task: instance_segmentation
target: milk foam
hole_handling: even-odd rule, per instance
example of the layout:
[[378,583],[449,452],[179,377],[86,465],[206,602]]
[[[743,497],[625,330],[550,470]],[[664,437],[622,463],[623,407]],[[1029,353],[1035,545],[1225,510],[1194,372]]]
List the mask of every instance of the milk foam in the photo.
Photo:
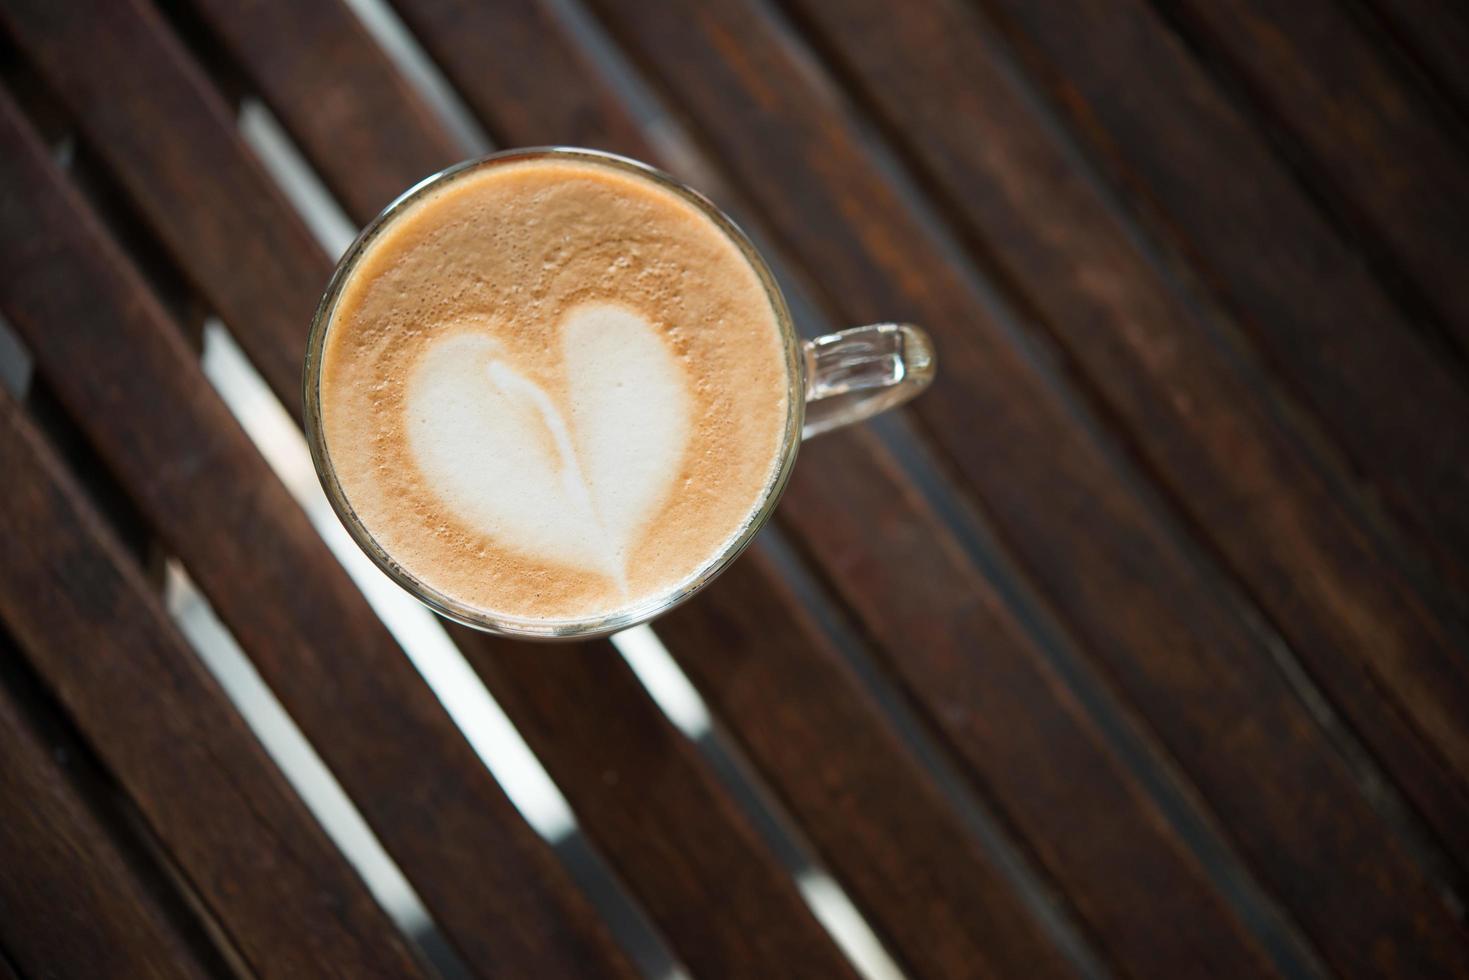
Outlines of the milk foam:
[[626,567],[635,537],[664,500],[678,474],[688,438],[690,403],[681,367],[652,327],[638,313],[610,304],[588,304],[569,311],[560,329],[560,357],[565,377],[565,403],[559,406],[540,386],[517,371],[495,336],[468,328],[448,333],[425,352],[409,381],[404,407],[412,454],[429,483],[461,519],[491,537],[530,556],[605,573],[626,593]]
[[493,165],[454,177],[405,207],[362,249],[327,322],[319,385],[323,439],[341,490],[361,525],[404,572],[460,606],[504,619],[546,623],[594,620],[671,593],[707,567],[760,509],[780,463],[794,369],[774,306],[759,276],[735,242],[701,210],[655,181],[592,161],[547,159]]

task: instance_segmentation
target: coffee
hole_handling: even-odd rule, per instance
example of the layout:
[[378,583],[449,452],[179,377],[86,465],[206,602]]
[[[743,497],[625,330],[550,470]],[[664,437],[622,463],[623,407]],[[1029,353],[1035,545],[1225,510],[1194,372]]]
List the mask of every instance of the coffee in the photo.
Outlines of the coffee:
[[718,559],[765,502],[782,458],[792,371],[775,303],[739,245],[702,209],[649,177],[587,159],[543,158],[489,164],[442,182],[390,218],[359,256],[332,310],[321,358],[319,393],[323,442],[344,496],[364,529],[410,576],[443,595],[492,617],[543,623],[597,620],[675,592]]

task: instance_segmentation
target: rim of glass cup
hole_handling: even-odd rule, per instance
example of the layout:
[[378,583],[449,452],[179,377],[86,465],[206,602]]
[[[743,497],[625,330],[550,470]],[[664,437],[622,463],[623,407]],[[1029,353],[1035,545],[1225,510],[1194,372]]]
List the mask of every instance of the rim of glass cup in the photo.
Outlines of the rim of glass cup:
[[[543,146],[509,149],[457,163],[424,178],[398,196],[360,232],[338,262],[312,318],[303,375],[303,404],[306,436],[315,470],[332,508],[356,544],[394,582],[437,613],[453,621],[494,634],[530,640],[564,640],[597,638],[643,623],[670,610],[697,594],[748,547],[760,529],[768,522],[786,487],[800,446],[807,384],[807,368],[791,315],[771,270],[742,229],[703,195],[655,167],[611,152],[564,146]],[[739,249],[758,277],[778,320],[791,383],[778,468],[748,521],[707,565],[673,591],[603,617],[586,620],[546,620],[521,618],[483,610],[440,592],[405,569],[373,537],[348,501],[332,464],[321,425],[320,388],[321,355],[340,294],[364,252],[387,226],[414,204],[458,178],[484,168],[544,158],[577,160],[634,174],[679,195],[712,220]]]

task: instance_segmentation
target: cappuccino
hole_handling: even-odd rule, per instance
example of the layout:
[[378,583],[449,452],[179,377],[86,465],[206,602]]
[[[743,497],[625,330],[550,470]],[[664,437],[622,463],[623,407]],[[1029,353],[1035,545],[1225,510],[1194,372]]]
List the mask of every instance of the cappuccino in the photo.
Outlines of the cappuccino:
[[699,207],[651,177],[588,158],[546,157],[491,163],[447,178],[395,212],[367,243],[340,288],[322,346],[318,391],[322,443],[343,495],[366,534],[409,576],[447,598],[492,618],[548,624],[597,621],[675,593],[719,559],[764,505],[780,468],[796,383],[776,302],[737,241]]

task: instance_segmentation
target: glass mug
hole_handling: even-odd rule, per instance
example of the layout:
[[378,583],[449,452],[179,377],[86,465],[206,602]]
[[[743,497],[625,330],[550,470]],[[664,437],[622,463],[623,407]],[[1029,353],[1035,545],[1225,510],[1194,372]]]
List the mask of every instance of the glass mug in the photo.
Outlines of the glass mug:
[[[304,411],[306,434],[316,471],[332,507],[359,547],[397,584],[438,613],[461,624],[503,636],[537,640],[574,640],[603,636],[648,621],[687,600],[720,574],[749,544],[772,515],[786,485],[802,440],[863,419],[909,400],[929,385],[935,373],[935,354],[927,333],[909,324],[886,323],[863,326],[809,340],[801,340],[772,273],[747,236],[707,198],[663,172],[632,159],[600,151],[566,147],[543,147],[507,150],[458,164],[430,176],[404,192],[364,229],[338,263],[312,321],[304,369]],[[675,590],[609,616],[581,621],[549,621],[499,616],[449,597],[415,577],[382,548],[359,520],[338,482],[322,431],[320,381],[322,355],[338,298],[368,246],[410,205],[429,192],[465,174],[507,163],[550,158],[578,160],[621,170],[673,192],[708,217],[737,246],[761,282],[777,318],[787,361],[787,411],[775,474],[748,523],[701,572]]]

